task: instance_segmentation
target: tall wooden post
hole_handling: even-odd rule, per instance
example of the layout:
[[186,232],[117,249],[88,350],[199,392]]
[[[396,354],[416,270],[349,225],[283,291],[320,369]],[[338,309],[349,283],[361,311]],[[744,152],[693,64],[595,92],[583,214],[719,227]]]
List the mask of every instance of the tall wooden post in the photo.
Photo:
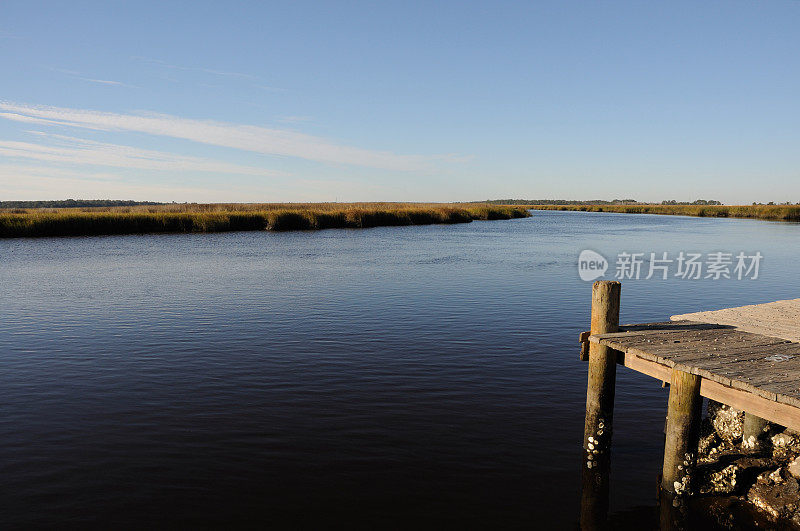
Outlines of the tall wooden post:
[[701,377],[674,368],[672,372],[668,406],[667,425],[661,487],[666,493],[678,495],[686,493],[690,486],[691,473],[696,463],[701,415],[702,399],[700,395]]
[[[607,453],[610,448],[613,416],[617,352],[606,346],[590,343],[584,442],[587,458],[587,467],[592,468],[591,462],[597,455]],[[592,295],[591,322],[591,335],[618,332],[619,320],[621,284],[615,281],[598,281],[593,284]]]
[[766,420],[750,413],[746,412],[744,418],[743,429],[742,448],[747,451],[759,449],[766,434],[766,430],[768,423]]
[[[584,457],[580,528],[585,531],[606,529],[609,498],[610,447],[613,415],[617,352],[606,347],[592,343],[589,349],[589,360],[584,443]],[[613,281],[598,281],[593,284],[591,316],[591,334],[613,333],[618,331],[620,302],[620,283]]]

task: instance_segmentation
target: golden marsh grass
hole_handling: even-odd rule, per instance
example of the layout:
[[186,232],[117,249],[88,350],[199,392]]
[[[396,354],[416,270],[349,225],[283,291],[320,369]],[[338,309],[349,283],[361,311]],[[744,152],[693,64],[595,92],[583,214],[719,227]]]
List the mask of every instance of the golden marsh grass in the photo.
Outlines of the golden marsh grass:
[[383,226],[465,223],[475,220],[496,220],[526,217],[530,215],[525,207],[480,204],[362,203],[271,203],[267,204],[178,204],[108,207],[49,209],[9,209],[0,211],[0,237],[75,236],[179,232],[177,233],[258,230],[286,231],[291,230],[313,230],[331,228],[363,228]]

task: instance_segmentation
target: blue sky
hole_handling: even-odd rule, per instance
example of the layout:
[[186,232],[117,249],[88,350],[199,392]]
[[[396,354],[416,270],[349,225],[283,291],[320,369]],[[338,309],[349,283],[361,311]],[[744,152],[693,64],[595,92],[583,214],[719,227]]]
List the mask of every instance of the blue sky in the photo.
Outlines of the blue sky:
[[453,201],[492,198],[636,198],[640,200],[715,198],[727,203],[800,200],[800,1],[734,2],[201,2],[47,2],[3,0],[0,31],[0,199],[110,198],[173,201]]

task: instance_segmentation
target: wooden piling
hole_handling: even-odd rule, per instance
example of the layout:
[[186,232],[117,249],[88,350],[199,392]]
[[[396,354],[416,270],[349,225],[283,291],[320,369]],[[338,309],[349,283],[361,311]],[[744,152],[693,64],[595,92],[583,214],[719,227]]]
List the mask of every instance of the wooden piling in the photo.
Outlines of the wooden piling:
[[701,414],[702,399],[700,395],[701,377],[674,368],[672,372],[668,408],[667,426],[661,487],[666,493],[678,495],[686,493],[689,489],[690,477],[696,462]]
[[582,471],[582,480],[580,524],[580,531],[600,531],[608,529],[608,517],[610,497],[610,454],[599,454],[597,458],[587,462],[593,463],[591,468],[584,467]]
[[[590,343],[587,394],[584,440],[584,447],[587,459],[586,467],[591,469],[593,460],[600,454],[606,453],[610,449],[613,415],[617,351],[596,343]],[[615,281],[598,281],[593,284],[591,315],[591,335],[618,332],[619,322],[621,284]]]
[[[610,448],[614,400],[617,351],[595,343],[590,343],[588,351],[589,362],[584,440],[584,460],[580,526],[585,531],[605,529],[609,504],[609,488]],[[619,330],[620,283],[613,281],[596,281],[592,288],[591,327],[590,334],[614,333]]]
[[744,419],[743,427],[742,448],[745,450],[755,450],[759,448],[766,434],[766,429],[768,422],[764,419],[750,413],[746,412]]
[[659,531],[685,531],[692,528],[688,522],[687,504],[683,503],[681,499],[663,491],[659,493]]

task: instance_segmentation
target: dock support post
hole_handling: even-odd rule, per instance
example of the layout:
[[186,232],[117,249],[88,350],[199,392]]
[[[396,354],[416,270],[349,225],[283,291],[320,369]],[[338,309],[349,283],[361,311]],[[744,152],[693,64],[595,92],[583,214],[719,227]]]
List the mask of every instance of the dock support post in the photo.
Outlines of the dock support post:
[[593,463],[591,468],[584,467],[582,471],[582,481],[580,523],[579,527],[581,531],[600,531],[608,528],[608,518],[610,495],[610,458],[607,454],[586,463]]
[[701,377],[674,368],[672,372],[668,406],[667,427],[661,487],[667,493],[676,495],[685,494],[689,487],[690,475],[696,463],[702,402],[700,394]]
[[[589,353],[588,380],[584,440],[588,468],[592,467],[592,461],[597,455],[607,453],[610,448],[613,416],[617,352],[605,346],[591,342]],[[591,335],[618,332],[619,319],[621,283],[614,281],[597,281],[592,286]]]
[[[606,529],[609,503],[610,448],[613,414],[617,352],[605,346],[591,343],[589,347],[589,360],[587,394],[584,441],[584,457],[580,528],[585,531]],[[614,281],[596,281],[592,288],[591,334],[618,332],[621,283]]]
[[742,448],[749,451],[755,450],[761,447],[761,444],[765,435],[768,422],[764,419],[750,413],[745,412],[743,427]]

